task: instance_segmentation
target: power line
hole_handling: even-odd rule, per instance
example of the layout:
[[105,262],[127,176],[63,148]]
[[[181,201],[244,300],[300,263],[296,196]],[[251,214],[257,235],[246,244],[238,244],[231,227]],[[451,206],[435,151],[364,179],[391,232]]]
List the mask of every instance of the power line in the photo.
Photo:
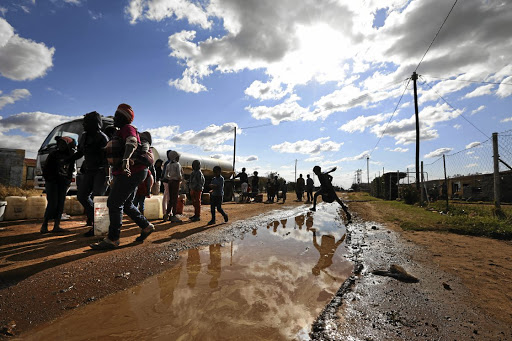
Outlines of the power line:
[[373,153],[380,142],[386,131],[388,126],[396,112],[399,106],[411,79],[409,78],[407,79],[407,83],[401,96],[395,108],[393,113],[388,121],[384,130],[378,140],[376,144],[372,150],[369,154],[370,157],[372,153]]
[[458,0],[455,0],[454,5],[453,3],[452,7],[444,20],[438,31],[434,37],[432,41],[421,59],[419,63],[414,71],[415,72],[417,71],[423,60],[426,55],[436,39],[445,23],[450,15],[456,4]]
[[[263,124],[254,126],[245,127],[241,127],[238,129],[250,129],[263,127],[273,125],[272,123],[265,123],[267,124]],[[283,123],[285,122],[287,121],[283,121]]]
[[476,83],[486,84],[499,85],[512,85],[512,83],[498,82],[477,81],[475,80],[464,80],[445,78],[437,77],[425,75],[422,76],[424,76],[436,79],[445,80],[457,81],[461,82]]
[[460,111],[460,116],[476,129],[481,133],[488,139],[491,138],[487,135],[475,125],[465,117],[460,109],[457,109],[453,106],[442,96],[425,81],[423,84],[425,84],[432,90],[449,106],[454,110],[456,110]]

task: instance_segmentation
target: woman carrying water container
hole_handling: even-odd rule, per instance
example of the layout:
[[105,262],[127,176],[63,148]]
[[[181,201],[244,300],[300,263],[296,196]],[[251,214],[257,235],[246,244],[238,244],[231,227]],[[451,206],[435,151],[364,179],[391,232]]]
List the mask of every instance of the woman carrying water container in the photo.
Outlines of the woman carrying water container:
[[134,162],[135,157],[134,153],[141,142],[139,135],[135,127],[131,125],[134,118],[134,112],[131,106],[123,103],[118,106],[114,116],[114,125],[119,128],[107,145],[106,151],[109,162],[112,166],[112,170],[113,178],[107,204],[109,211],[110,224],[108,236],[100,242],[91,244],[91,248],[97,250],[113,249],[119,246],[120,233],[122,225],[123,211],[142,229],[141,234],[136,240],[141,241],[145,240],[154,230],[154,226],[147,220],[133,204],[133,199],[138,185],[146,178],[148,171],[148,167],[142,163]]
[[60,227],[60,223],[65,201],[67,191],[70,185],[74,170],[74,160],[70,157],[75,153],[76,144],[75,139],[65,136],[63,137],[57,137],[57,150],[53,151],[49,154],[43,167],[43,176],[45,180],[45,186],[48,204],[45,211],[43,223],[40,230],[41,233],[48,233],[48,223],[50,219],[54,219],[54,226],[52,232],[56,233],[67,231]]

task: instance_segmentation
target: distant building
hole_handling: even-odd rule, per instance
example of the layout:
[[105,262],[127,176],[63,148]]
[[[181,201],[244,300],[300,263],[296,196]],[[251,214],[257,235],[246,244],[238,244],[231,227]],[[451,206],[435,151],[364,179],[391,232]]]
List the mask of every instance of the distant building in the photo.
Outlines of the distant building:
[[0,184],[16,187],[34,187],[34,175],[36,163],[36,159],[25,159],[25,150],[21,149],[14,149],[0,148]]

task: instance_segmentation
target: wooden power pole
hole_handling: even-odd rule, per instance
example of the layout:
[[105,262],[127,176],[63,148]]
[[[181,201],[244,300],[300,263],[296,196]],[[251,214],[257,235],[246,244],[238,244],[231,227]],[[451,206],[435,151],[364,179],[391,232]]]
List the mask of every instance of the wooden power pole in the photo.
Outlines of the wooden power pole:
[[419,191],[420,187],[420,163],[419,159],[420,149],[420,142],[419,119],[418,105],[417,92],[417,82],[418,76],[416,72],[413,72],[412,77],[413,82],[414,86],[414,101],[415,109],[416,131],[416,158],[415,162],[416,172],[416,187]]

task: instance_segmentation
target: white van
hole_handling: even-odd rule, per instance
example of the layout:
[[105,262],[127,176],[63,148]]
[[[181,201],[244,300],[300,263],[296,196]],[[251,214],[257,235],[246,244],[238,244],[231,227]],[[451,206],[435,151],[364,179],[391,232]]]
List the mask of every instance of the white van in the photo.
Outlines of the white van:
[[[81,118],[64,123],[57,126],[51,131],[42,144],[37,154],[36,163],[34,186],[37,189],[45,189],[45,181],[42,175],[42,167],[49,153],[57,148],[56,137],[68,136],[74,139],[78,143],[79,138],[83,132],[83,117]],[[77,189],[76,184],[76,177],[80,175],[78,172],[83,161],[83,157],[76,161],[76,169],[69,191],[75,193]],[[105,117],[101,116],[103,124],[103,130],[107,127],[113,125],[113,117],[109,116]]]

